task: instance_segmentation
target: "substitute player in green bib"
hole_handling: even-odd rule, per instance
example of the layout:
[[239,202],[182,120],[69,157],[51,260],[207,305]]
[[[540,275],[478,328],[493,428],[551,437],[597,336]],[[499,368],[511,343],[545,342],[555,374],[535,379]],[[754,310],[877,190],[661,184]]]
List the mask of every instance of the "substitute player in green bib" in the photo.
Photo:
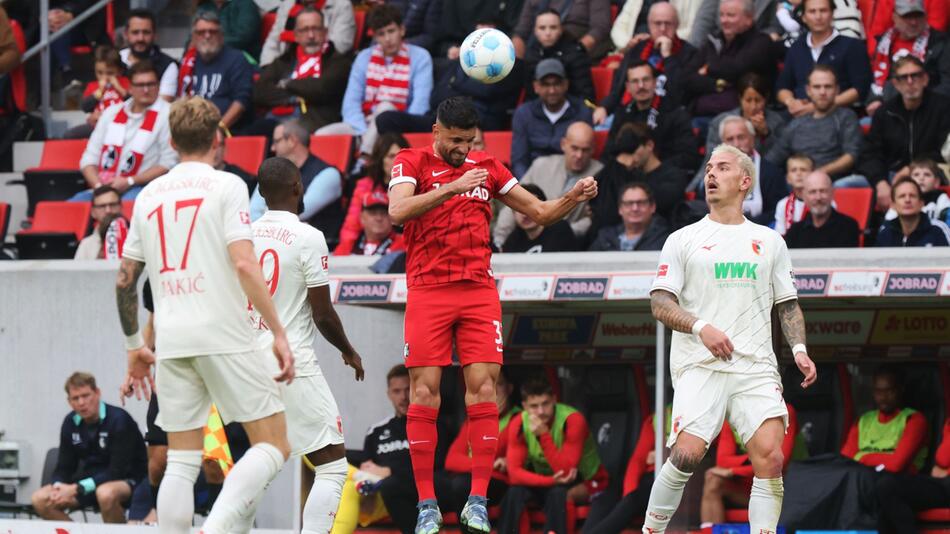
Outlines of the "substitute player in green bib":
[[782,467],[784,458],[782,447],[788,420],[776,358],[772,350],[771,312],[775,308],[796,364],[805,377],[800,386],[807,387],[817,379],[817,371],[806,350],[804,317],[798,304],[790,257],[782,236],[770,229],[750,222],[743,215],[742,202],[754,187],[755,165],[747,155],[732,146],[720,145],[713,151],[705,169],[704,184],[710,215],[672,234],[663,247],[651,294],[653,316],[674,331],[671,346],[670,369],[674,391],[671,430],[667,445],[673,448],[669,459],[658,471],[651,491],[643,533],[663,533],[680,503],[683,490],[726,418],[745,444],[754,470],[749,506],[750,531],[760,534],[775,533],[783,499]]

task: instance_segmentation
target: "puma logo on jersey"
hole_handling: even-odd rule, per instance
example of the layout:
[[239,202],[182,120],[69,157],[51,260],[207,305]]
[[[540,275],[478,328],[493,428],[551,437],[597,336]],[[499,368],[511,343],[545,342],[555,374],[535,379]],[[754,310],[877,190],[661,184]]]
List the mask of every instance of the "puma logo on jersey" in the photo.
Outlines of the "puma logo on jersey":
[[760,264],[749,262],[715,262],[714,267],[716,280],[731,279],[738,279],[757,280],[756,270]]
[[448,169],[444,169],[446,170],[438,171],[432,171],[432,175],[433,177],[437,177],[449,171]]
[[711,244],[713,245],[704,246],[700,247],[703,248],[705,250],[710,251],[718,244]]

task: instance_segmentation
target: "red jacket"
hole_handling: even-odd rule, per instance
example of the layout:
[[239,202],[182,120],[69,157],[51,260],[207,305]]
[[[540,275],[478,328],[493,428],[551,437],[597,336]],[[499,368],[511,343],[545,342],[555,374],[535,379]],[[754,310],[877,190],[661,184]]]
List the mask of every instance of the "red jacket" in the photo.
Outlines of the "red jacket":
[[[720,432],[717,447],[716,462],[717,466],[731,469],[735,476],[752,479],[754,472],[747,453],[738,453],[737,446],[731,427],[728,422],[725,422]],[[787,468],[791,458],[799,428],[797,421],[797,413],[791,405],[786,403],[789,415],[788,426],[782,445],[782,450],[784,458],[783,471]]]
[[[867,47],[870,58],[874,57],[878,37],[893,26],[893,19],[895,0],[858,0],[858,5],[862,15],[862,20],[867,38]],[[950,15],[950,8],[947,0],[924,0],[924,7],[929,26],[939,31],[946,31],[948,24],[948,15]]]

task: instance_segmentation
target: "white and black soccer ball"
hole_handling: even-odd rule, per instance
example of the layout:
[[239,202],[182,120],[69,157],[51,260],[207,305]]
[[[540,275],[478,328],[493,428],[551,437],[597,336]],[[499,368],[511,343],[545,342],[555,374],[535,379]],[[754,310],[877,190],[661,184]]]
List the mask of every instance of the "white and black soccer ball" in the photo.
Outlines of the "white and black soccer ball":
[[489,84],[498,82],[506,77],[511,71],[515,63],[515,50],[511,39],[504,33],[496,29],[487,28],[475,30],[467,36],[460,47],[460,61],[463,71],[470,77],[480,82]]

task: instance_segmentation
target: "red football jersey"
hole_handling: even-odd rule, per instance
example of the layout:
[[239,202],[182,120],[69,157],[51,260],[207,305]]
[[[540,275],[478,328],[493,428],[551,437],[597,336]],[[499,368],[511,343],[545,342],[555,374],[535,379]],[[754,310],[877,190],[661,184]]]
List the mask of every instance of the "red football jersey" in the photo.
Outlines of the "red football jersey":
[[392,169],[390,187],[402,183],[415,184],[415,194],[420,195],[454,181],[472,168],[483,168],[490,172],[486,184],[449,200],[419,217],[407,221],[403,227],[407,251],[406,271],[408,287],[439,284],[463,280],[471,280],[493,285],[494,279],[490,269],[490,221],[492,216],[491,199],[505,194],[518,183],[508,169],[488,153],[473,151],[469,153],[462,166],[455,168],[447,163],[429,147],[404,149],[397,154]]

